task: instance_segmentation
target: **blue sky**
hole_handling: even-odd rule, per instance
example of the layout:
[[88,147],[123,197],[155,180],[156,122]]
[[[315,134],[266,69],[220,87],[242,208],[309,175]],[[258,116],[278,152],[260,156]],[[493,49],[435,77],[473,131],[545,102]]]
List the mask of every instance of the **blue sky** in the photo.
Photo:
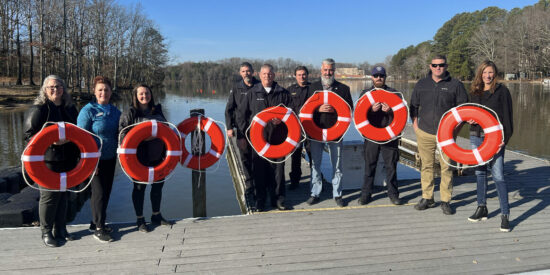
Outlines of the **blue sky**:
[[117,3],[125,6],[140,3],[149,19],[153,20],[165,37],[168,45],[171,63],[190,61],[212,61],[232,57],[257,58],[265,59],[282,57],[289,58],[309,64],[316,64],[326,57],[332,57],[338,62],[357,63],[367,61],[372,64],[383,61],[389,55],[395,54],[399,49],[431,39],[439,28],[456,14],[464,12],[471,12],[493,6],[509,10],[535,4],[538,0],[471,0],[449,1],[407,0],[365,1],[354,0],[326,1],[292,1],[288,0],[270,1],[258,1],[164,0],[121,0]]

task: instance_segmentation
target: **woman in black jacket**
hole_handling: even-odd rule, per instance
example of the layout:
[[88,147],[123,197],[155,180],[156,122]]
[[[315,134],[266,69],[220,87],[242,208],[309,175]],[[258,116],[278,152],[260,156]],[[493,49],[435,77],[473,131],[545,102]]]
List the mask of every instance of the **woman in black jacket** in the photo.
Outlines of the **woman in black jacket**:
[[[45,78],[34,104],[26,115],[24,128],[25,130],[25,141],[28,143],[34,135],[40,131],[46,122],[55,122],[64,121],[76,124],[78,112],[74,104],[63,80],[59,76],[51,75]],[[68,192],[52,191],[48,191],[48,189],[40,188],[39,213],[39,217],[42,234],[42,238],[46,246],[53,247],[58,247],[58,240],[63,239],[67,241],[73,240],[72,236],[67,232],[66,225],[66,217],[68,197]],[[73,143],[65,141],[61,141],[55,143],[48,148],[44,157],[44,161],[47,167],[53,171],[58,173],[70,171],[75,167],[79,159],[79,148]]]
[[[149,120],[166,121],[160,104],[155,105],[151,90],[146,84],[140,84],[133,89],[132,96],[132,105],[121,116],[119,124],[119,131],[122,131],[123,138],[129,129],[123,129],[130,125]],[[140,143],[137,149],[137,158],[144,166],[156,166],[164,160],[166,152],[164,142],[156,138],[150,138]],[[132,193],[132,199],[137,219],[136,224],[140,232],[150,232],[147,226],[143,214],[143,208],[146,185],[135,181]],[[151,223],[159,225],[171,225],[172,222],[165,220],[160,213],[160,206],[164,181],[152,184],[150,195],[152,210]]]
[[[490,169],[495,184],[499,199],[501,214],[501,226],[500,230],[506,232],[510,231],[509,220],[509,214],[508,193],[506,183],[503,175],[505,146],[510,139],[513,133],[513,118],[512,101],[510,93],[506,86],[497,82],[497,77],[498,71],[496,65],[491,61],[484,61],[478,68],[474,79],[471,86],[470,98],[472,103],[476,103],[487,107],[495,111],[501,124],[503,125],[504,141],[501,145],[500,149],[490,162],[485,165],[477,167],[475,172],[477,179],[477,199],[478,207],[473,215],[467,219],[476,222],[482,220],[487,220],[488,212],[486,205],[487,181],[487,170]],[[476,148],[483,142],[484,136],[484,132],[479,125],[469,121],[470,125],[470,140],[472,148]]]

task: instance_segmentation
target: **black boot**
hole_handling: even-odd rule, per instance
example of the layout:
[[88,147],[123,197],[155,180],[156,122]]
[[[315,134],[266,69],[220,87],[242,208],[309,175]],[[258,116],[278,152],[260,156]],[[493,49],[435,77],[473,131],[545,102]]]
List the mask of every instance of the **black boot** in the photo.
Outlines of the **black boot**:
[[501,224],[500,231],[505,232],[510,232],[509,217],[508,215],[501,215]]
[[42,233],[42,238],[45,245],[49,247],[58,247],[58,243],[55,239],[52,234],[52,232]]
[[482,206],[478,206],[476,210],[473,215],[468,218],[468,220],[473,222],[477,222],[481,220],[487,220],[488,212],[487,207],[483,205]]
[[157,215],[153,214],[151,217],[151,223],[157,225],[171,225],[174,223],[163,218],[161,214],[159,212]]

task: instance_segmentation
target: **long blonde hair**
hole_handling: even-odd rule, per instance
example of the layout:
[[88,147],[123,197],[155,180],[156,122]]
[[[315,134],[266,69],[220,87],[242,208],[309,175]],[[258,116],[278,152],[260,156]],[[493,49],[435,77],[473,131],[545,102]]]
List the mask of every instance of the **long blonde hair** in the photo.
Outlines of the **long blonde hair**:
[[40,105],[45,104],[48,99],[47,95],[46,94],[46,87],[47,83],[51,80],[55,80],[60,83],[63,87],[62,102],[63,105],[68,105],[73,103],[72,99],[67,89],[67,87],[64,81],[59,76],[55,75],[50,75],[45,78],[41,87],[38,95],[34,102],[35,105]]
[[494,71],[495,75],[493,80],[490,85],[490,89],[489,89],[491,93],[494,93],[496,86],[498,82],[497,79],[498,71],[497,67],[494,62],[487,60],[485,61],[484,61],[478,66],[474,79],[471,84],[471,88],[470,91],[472,94],[479,95],[483,93],[485,89],[485,84],[483,81],[483,71],[488,67],[492,67]]

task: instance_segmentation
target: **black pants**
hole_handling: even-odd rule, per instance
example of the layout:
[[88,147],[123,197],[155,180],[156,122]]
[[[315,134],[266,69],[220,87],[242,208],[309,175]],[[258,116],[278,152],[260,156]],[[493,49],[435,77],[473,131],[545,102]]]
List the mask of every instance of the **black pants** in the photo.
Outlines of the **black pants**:
[[[40,190],[39,209],[39,220],[42,233],[51,232],[54,226],[56,230],[64,230],[66,227],[66,221],[68,201],[69,196],[68,192],[63,192],[47,191],[47,189]],[[61,162],[55,162],[46,162],[46,166],[51,170],[58,173],[70,170],[68,167],[74,167],[74,161],[70,162],[59,161]]]
[[[284,199],[285,195],[284,163],[272,163],[266,160],[254,152],[253,155],[253,162],[252,166],[253,170],[253,176],[257,202],[257,206],[264,206],[268,192],[270,196],[271,204],[275,204],[278,199]],[[275,161],[280,161],[283,159],[278,159]]]
[[[148,184],[142,184],[134,182],[134,187],[132,193],[132,199],[136,215],[137,216],[143,216],[143,208],[144,202],[145,190]],[[152,206],[152,212],[160,212],[160,207],[162,196],[162,189],[165,182],[161,182],[152,184],[151,185],[150,197]]]
[[103,228],[105,224],[106,216],[106,211],[108,204],[112,188],[116,162],[116,158],[112,159],[100,160],[98,166],[96,174],[91,182],[91,197],[90,202],[91,206],[92,218],[93,223],[95,224],[97,228]]
[[364,146],[365,169],[364,182],[361,192],[361,196],[363,199],[371,197],[374,183],[375,174],[379,153],[381,152],[385,164],[387,188],[389,197],[399,197],[398,187],[396,173],[397,163],[399,159],[398,140],[393,141],[385,144],[379,144],[366,140],[365,139]]
[[241,158],[243,166],[245,181],[245,192],[250,193],[252,193],[254,189],[252,175],[251,170],[252,172],[252,149],[248,142],[247,142],[244,150],[239,149],[240,158]]
[[298,146],[291,156],[291,171],[289,174],[291,184],[297,185],[300,182],[302,173],[301,166],[302,152],[302,148],[306,147],[305,148],[308,156],[310,164],[311,162],[311,156],[309,148],[309,144],[308,140],[306,140]]

